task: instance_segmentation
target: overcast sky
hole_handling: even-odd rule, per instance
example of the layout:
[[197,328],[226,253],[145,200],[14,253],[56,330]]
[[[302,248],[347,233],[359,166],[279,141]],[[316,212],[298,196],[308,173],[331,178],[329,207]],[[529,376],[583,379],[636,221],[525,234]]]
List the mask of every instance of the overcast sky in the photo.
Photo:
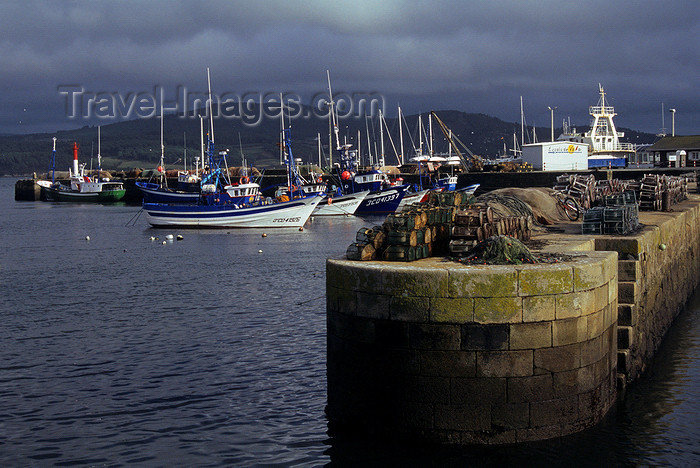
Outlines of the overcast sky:
[[598,82],[604,86],[609,104],[616,107],[616,125],[656,134],[662,127],[662,112],[670,134],[671,108],[675,108],[676,134],[700,134],[700,0],[628,1],[485,1],[433,0],[424,2],[382,1],[159,1],[89,1],[11,0],[0,3],[0,88],[0,133],[52,132],[86,125],[80,115],[68,119],[65,86],[127,98],[130,93],[151,93],[159,85],[172,99],[179,89],[206,91],[206,67],[210,67],[214,93],[294,93],[309,101],[314,93],[326,92],[326,69],[330,70],[334,92],[376,93],[385,97],[387,115],[395,115],[398,104],[408,113],[447,109],[488,114],[510,122],[520,122],[520,95],[523,99],[526,123],[542,128],[551,126],[549,106],[556,107],[554,117],[557,128],[566,117],[575,125],[588,125],[588,107],[598,102]]

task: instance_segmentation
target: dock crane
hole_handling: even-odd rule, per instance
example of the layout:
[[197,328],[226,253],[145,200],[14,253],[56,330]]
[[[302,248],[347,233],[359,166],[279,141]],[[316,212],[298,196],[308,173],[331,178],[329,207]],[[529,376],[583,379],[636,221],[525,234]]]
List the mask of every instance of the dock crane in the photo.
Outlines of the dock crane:
[[[444,123],[437,115],[434,111],[431,111],[431,115],[435,119],[444,135],[447,140],[460,159],[464,168],[470,171],[483,171],[483,161],[481,157],[472,153],[464,143],[460,141],[458,137],[452,133],[448,127]],[[466,151],[467,155],[466,159],[455,143],[459,143]]]

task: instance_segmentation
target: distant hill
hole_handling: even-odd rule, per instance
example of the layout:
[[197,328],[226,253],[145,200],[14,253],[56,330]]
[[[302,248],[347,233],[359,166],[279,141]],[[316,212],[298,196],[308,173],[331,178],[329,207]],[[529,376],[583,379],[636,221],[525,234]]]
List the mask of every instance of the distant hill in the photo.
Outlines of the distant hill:
[[[25,175],[45,172],[50,166],[53,136],[57,137],[56,170],[66,170],[71,165],[73,141],[80,145],[79,160],[97,168],[97,126],[85,126],[78,129],[50,133],[0,136],[0,175]],[[157,118],[113,123],[101,127],[101,146],[102,168],[113,171],[156,167],[160,156],[160,123]],[[238,119],[217,118],[214,123],[216,150],[229,149],[228,163],[232,166],[241,165],[241,148],[249,164],[259,167],[270,167],[279,164],[279,119],[265,119],[255,126],[246,126]],[[492,158],[504,152],[504,146],[512,150],[514,133],[520,141],[520,123],[509,123],[487,115],[448,110],[436,112],[443,121],[473,153]],[[189,168],[200,153],[200,122],[197,118],[166,115],[163,123],[164,129],[165,162],[167,168],[181,168],[185,154],[185,138],[187,143],[186,155]],[[297,118],[292,121],[292,149],[295,158],[301,158],[303,162],[318,162],[317,133],[321,135],[322,151],[322,165],[328,165],[328,121],[317,118]],[[349,118],[339,121],[340,138],[356,146],[357,132],[361,131],[360,142],[361,153],[366,157],[368,143],[367,128],[373,156],[380,148],[378,119]],[[398,164],[393,147],[400,151],[399,132],[397,119],[386,119],[384,142],[387,165]],[[404,152],[407,158],[412,156],[414,147],[418,146],[418,115],[406,116],[403,128]],[[620,128],[625,132],[625,140],[636,144],[653,143],[657,138],[653,135]],[[434,152],[447,152],[447,142],[437,124],[433,122]],[[549,128],[536,129],[537,141],[548,141],[550,134]],[[423,114],[422,119],[424,146],[429,132],[427,114]],[[529,126],[526,131],[531,137],[533,130]]]

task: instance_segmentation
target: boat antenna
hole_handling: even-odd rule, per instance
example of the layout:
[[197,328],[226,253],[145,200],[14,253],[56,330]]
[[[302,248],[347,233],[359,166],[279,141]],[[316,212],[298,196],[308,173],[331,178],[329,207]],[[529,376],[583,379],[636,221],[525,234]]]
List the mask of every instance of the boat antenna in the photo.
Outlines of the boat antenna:
[[56,142],[57,138],[53,136],[53,142],[52,161],[52,185],[56,184],[55,183],[55,160],[56,146]]
[[214,144],[214,136],[213,115],[213,111],[211,93],[211,88],[210,71],[208,66],[207,68],[208,91],[209,114],[210,120],[210,129],[211,139],[210,137],[211,144]]

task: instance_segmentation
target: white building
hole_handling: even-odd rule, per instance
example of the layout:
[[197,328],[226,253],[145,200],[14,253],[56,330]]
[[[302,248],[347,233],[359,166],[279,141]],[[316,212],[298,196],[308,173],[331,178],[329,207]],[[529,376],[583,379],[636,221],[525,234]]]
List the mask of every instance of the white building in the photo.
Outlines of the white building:
[[588,170],[588,145],[582,143],[567,141],[556,141],[522,145],[522,161],[530,163],[534,170],[555,171]]

